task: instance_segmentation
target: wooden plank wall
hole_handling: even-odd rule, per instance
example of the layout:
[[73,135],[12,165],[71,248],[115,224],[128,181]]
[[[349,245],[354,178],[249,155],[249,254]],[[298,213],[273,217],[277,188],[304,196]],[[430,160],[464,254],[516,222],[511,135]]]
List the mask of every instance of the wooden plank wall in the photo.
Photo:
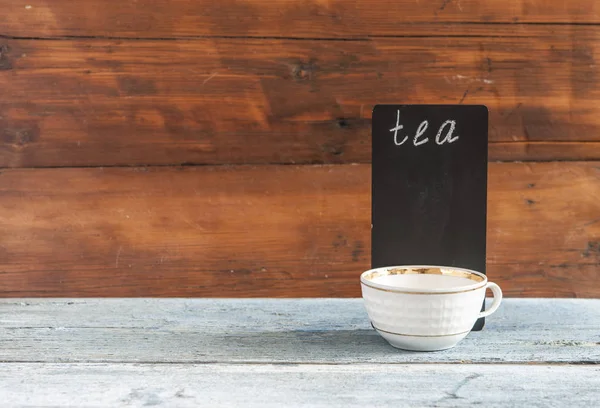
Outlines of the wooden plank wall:
[[0,296],[359,296],[358,274],[370,264],[370,117],[376,103],[484,103],[490,108],[488,274],[511,296],[600,297],[600,17],[600,3],[595,1],[459,0],[421,1],[295,0],[195,0],[63,0],[19,2],[0,0]]

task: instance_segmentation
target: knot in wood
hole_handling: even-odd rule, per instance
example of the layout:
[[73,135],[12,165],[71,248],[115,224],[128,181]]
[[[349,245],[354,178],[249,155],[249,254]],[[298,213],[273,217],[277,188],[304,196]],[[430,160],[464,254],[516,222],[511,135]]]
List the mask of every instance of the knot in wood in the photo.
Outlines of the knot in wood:
[[304,63],[294,64],[292,67],[292,75],[295,80],[299,81],[308,80],[312,79],[315,73],[317,68],[313,61],[309,61],[308,63]]
[[12,64],[8,57],[8,52],[9,54],[10,49],[8,45],[4,44],[0,45],[0,71],[4,70],[8,70],[12,69]]

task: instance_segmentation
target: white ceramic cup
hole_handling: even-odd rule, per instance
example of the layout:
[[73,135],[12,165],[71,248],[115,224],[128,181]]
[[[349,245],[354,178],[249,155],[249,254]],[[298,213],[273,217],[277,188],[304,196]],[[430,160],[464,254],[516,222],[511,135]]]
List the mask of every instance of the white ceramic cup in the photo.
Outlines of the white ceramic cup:
[[[487,277],[481,273],[461,268],[437,266],[394,266],[368,270],[361,274],[361,287],[366,309],[374,329],[394,347],[414,351],[436,351],[453,347],[470,332],[478,318],[489,316],[497,310],[502,300],[502,292],[499,286],[492,282],[488,282]],[[488,310],[480,312],[488,288],[492,291],[494,298],[492,305]]]

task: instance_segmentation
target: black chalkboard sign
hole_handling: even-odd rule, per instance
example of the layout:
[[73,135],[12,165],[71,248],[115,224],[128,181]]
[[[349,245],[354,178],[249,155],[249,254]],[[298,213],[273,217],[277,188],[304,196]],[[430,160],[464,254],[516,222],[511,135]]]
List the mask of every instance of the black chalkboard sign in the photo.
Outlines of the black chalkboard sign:
[[[488,146],[488,111],[485,106],[475,105],[376,105],[373,111],[372,122],[372,267],[418,264],[462,267],[485,273],[486,259],[487,150]],[[480,318],[473,330],[481,330],[484,322]]]

